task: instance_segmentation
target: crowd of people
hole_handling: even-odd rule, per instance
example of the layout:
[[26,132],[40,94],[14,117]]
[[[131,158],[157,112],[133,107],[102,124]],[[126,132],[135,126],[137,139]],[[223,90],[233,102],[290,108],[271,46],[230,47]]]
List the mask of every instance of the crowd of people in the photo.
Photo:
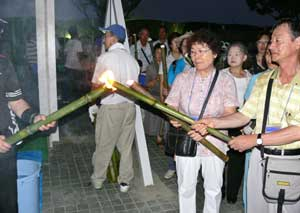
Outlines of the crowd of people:
[[[256,42],[257,53],[251,57],[246,45],[238,41],[231,43],[225,52],[226,63],[216,63],[220,55],[220,43],[217,36],[207,29],[201,29],[197,32],[181,35],[176,32],[170,32],[167,40],[169,51],[166,58],[159,56],[159,46],[154,46],[154,66],[150,65],[151,71],[147,69],[145,75],[149,80],[145,87],[157,98],[159,89],[160,100],[191,117],[195,122],[194,129],[187,134],[196,141],[200,141],[204,137],[229,156],[229,160],[226,164],[201,144],[197,146],[197,151],[196,155],[190,153],[186,155],[181,153],[176,143],[180,142],[186,143],[178,131],[181,124],[175,120],[171,120],[172,127],[163,121],[164,117],[159,114],[155,115],[151,112],[147,112],[144,121],[146,127],[145,131],[146,135],[156,137],[157,144],[165,143],[165,151],[169,158],[168,168],[164,178],[169,179],[177,175],[180,212],[196,212],[196,187],[199,178],[203,180],[204,193],[205,197],[203,212],[219,212],[221,200],[226,197],[228,203],[235,205],[243,178],[243,204],[246,212],[296,212],[300,210],[298,199],[288,204],[290,188],[282,186],[271,199],[267,187],[270,175],[267,171],[267,159],[280,158],[284,164],[289,159],[299,159],[298,132],[298,125],[299,105],[296,101],[299,97],[298,89],[299,67],[299,26],[291,20],[285,19],[280,22],[269,32],[262,32],[258,34]],[[219,128],[233,138],[229,146],[207,132],[207,127]],[[289,165],[285,168],[280,168],[279,174],[298,174],[293,172],[293,165],[299,165],[299,161],[295,160],[294,164]],[[274,80],[272,96],[268,98],[266,91],[270,77]],[[279,182],[293,177],[274,176],[273,183],[269,187],[276,187],[274,182]],[[165,79],[162,60],[167,64],[167,79]],[[285,184],[299,184],[299,179],[294,182],[285,182]],[[136,58],[141,60],[145,59],[145,53]],[[159,39],[155,44],[162,40],[161,45],[166,43],[166,39]],[[298,188],[293,191],[299,196],[300,192]],[[222,67],[216,66],[218,64],[226,64]],[[165,33],[166,28],[160,28],[160,34],[162,29]],[[156,67],[156,75],[152,74]],[[269,98],[269,103],[265,102]]]
[[[157,41],[151,41],[149,28],[142,28],[137,34],[136,43],[132,43],[129,51],[125,49],[126,29],[118,24],[99,29],[103,34],[104,52],[99,51],[98,58],[85,63],[87,59],[76,27],[71,27],[69,32],[73,38],[66,43],[64,50],[65,58],[65,73],[69,81],[64,85],[65,99],[75,99],[78,94],[78,83],[86,78],[86,70],[94,70],[91,80],[92,90],[104,84],[98,80],[107,70],[111,70],[116,80],[124,84],[129,80],[138,81],[153,97],[194,119],[194,124],[189,132],[180,131],[182,123],[169,118],[157,111],[146,108],[143,121],[146,136],[155,140],[157,145],[161,146],[168,157],[168,167],[163,178],[168,179],[177,177],[180,212],[196,213],[196,187],[202,178],[205,199],[203,213],[219,213],[221,200],[225,198],[229,204],[235,204],[242,184],[243,186],[243,200],[245,212],[281,212],[292,213],[300,211],[300,203],[298,198],[300,194],[300,174],[292,169],[299,166],[300,148],[299,136],[300,114],[299,102],[300,98],[300,26],[289,18],[279,21],[271,31],[258,33],[256,41],[256,54],[251,56],[246,45],[239,41],[233,41],[221,54],[221,43],[218,36],[210,30],[202,28],[197,31],[181,34],[177,32],[168,32],[166,26],[160,26]],[[133,101],[121,95],[114,93],[101,99],[95,109],[96,114],[95,137],[96,148],[92,158],[93,172],[91,179],[92,186],[96,189],[101,189],[106,178],[107,168],[115,148],[121,153],[118,181],[121,192],[127,192],[134,177],[132,149],[135,133],[135,106]],[[13,68],[7,57],[0,55],[0,93],[1,115],[0,142],[0,183],[8,189],[0,191],[0,212],[16,212],[16,188],[14,179],[16,175],[15,156],[15,147],[7,144],[4,138],[13,134],[14,116],[19,116],[25,123],[31,123],[45,118],[30,107],[24,99]],[[225,162],[200,143],[203,137],[229,156],[229,161]],[[32,52],[36,45],[31,36],[27,48],[27,55],[33,73],[38,73],[36,57]],[[219,129],[223,134],[227,134],[233,139],[227,144],[216,136],[208,134],[208,127]],[[272,166],[272,162],[286,166],[271,174],[268,166]],[[39,129],[46,130],[56,125],[52,123]],[[8,160],[13,164],[8,172],[6,163]],[[226,58],[225,63],[217,63],[220,58]],[[6,24],[5,20],[0,20],[1,26]],[[276,188],[275,193],[269,188]]]

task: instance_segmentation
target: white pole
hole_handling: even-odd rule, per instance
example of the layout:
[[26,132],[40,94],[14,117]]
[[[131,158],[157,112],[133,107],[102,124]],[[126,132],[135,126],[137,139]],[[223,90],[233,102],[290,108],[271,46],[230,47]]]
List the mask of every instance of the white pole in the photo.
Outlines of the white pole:
[[[36,0],[36,27],[37,43],[38,65],[38,78],[39,92],[40,112],[44,114],[49,114],[57,110],[57,91],[56,68],[55,45],[55,13],[54,0]],[[59,141],[59,129],[55,133],[51,134],[49,140],[51,148],[54,141]]]

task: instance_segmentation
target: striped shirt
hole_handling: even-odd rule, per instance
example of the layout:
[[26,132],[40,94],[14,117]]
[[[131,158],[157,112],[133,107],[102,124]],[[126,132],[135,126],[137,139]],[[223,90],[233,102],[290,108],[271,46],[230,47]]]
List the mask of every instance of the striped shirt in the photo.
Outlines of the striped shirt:
[[0,135],[4,135],[8,136],[14,133],[19,130],[19,129],[15,120],[15,116],[14,114],[10,109],[8,103],[11,101],[15,101],[20,99],[23,97],[21,89],[19,85],[19,82],[13,66],[9,60],[9,59],[2,55],[0,55]]
[[[260,133],[262,129],[262,124],[264,111],[264,107],[267,87],[270,77],[274,78],[271,95],[269,113],[267,122],[267,126],[278,126],[281,128],[285,128],[293,125],[300,126],[300,75],[298,72],[290,83],[286,84],[282,84],[279,79],[279,69],[277,69],[268,71],[262,74],[257,80],[254,87],[252,92],[248,100],[240,111],[244,115],[252,119],[256,119],[256,125],[255,134]],[[296,141],[292,143],[279,146],[271,146],[268,148],[287,149],[296,149],[300,148],[300,141]]]

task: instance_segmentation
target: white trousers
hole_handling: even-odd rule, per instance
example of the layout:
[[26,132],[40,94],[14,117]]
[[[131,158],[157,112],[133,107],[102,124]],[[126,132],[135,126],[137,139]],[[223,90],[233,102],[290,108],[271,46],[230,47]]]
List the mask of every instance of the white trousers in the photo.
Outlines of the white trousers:
[[197,178],[200,167],[202,167],[202,175],[204,179],[204,189],[205,197],[204,204],[203,213],[218,213],[222,197],[221,190],[223,179],[224,162],[215,156],[202,157],[198,156],[194,157],[184,157],[176,156],[176,163],[179,199],[179,207],[181,213],[196,213],[196,192]]

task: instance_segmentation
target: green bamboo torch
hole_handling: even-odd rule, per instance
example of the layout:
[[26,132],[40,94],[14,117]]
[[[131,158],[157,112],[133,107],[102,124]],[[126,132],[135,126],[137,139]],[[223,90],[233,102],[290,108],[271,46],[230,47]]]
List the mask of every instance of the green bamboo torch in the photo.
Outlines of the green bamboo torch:
[[[212,152],[221,159],[226,162],[228,161],[229,157],[225,154],[214,145],[206,139],[204,138],[198,143],[200,143]],[[156,100],[153,96],[136,82],[132,80],[131,80],[126,83],[128,84],[130,88],[146,96],[149,98]],[[181,124],[181,128],[188,132],[191,130],[191,126],[185,122],[180,120],[173,116],[166,114],[169,119],[174,120],[175,120]]]
[[[188,116],[182,113],[177,111],[170,107],[165,104],[162,103],[157,100],[146,96],[129,88],[118,82],[111,79],[109,79],[109,83],[115,88],[127,94],[128,95],[133,97],[155,108],[176,118],[189,124],[194,124],[194,120]],[[213,128],[208,128],[207,130],[209,134],[218,138],[226,142],[230,142],[231,138],[223,133]]]
[[[209,141],[207,139],[203,138],[198,142],[200,143],[217,156],[222,160],[225,162],[227,162],[229,159],[230,158],[217,147]],[[172,116],[168,116],[169,118],[170,119],[175,120],[181,124],[181,128],[188,132],[191,130],[191,126],[184,122]]]
[[184,53],[184,58],[191,67],[194,67],[193,61],[192,60],[188,53],[186,53],[185,55]]
[[161,56],[163,72],[163,86],[168,89],[167,74],[167,70],[166,55],[166,48],[164,44],[163,44],[160,46],[161,50]]
[[30,125],[11,136],[6,139],[6,143],[13,144],[37,132],[42,125],[46,125],[54,121],[56,121],[68,114],[89,103],[93,101],[97,98],[104,94],[104,93],[109,90],[104,86],[99,88],[88,93],[80,98],[65,106],[59,110],[48,115],[45,120],[42,120],[36,123]]

